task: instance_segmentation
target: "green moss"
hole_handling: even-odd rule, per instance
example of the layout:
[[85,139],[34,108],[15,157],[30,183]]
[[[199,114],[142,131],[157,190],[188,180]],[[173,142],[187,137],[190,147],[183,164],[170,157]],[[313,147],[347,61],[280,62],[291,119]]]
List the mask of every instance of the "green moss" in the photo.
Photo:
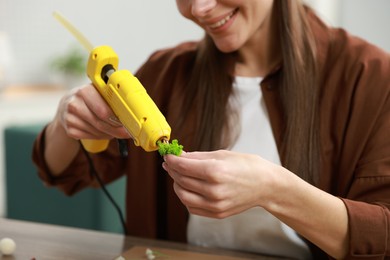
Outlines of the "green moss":
[[180,156],[182,152],[183,148],[183,146],[179,144],[177,139],[172,140],[172,143],[167,143],[159,141],[158,140],[157,144],[159,147],[158,151],[161,156],[167,155],[168,154],[172,154],[178,156]]

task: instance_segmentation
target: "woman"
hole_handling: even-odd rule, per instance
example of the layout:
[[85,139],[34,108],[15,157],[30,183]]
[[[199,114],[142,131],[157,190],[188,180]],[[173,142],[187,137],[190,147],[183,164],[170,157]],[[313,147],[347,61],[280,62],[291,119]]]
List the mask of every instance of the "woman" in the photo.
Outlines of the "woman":
[[[302,259],[325,259],[329,257],[351,259],[363,256],[374,259],[390,256],[388,240],[390,213],[388,207],[390,200],[390,139],[386,136],[390,125],[389,84],[390,58],[387,53],[341,30],[329,28],[298,0],[177,0],[177,6],[183,16],[195,22],[206,31],[203,41],[186,43],[154,53],[136,74],[167,119],[172,128],[172,137],[177,138],[187,151],[204,151],[184,153],[181,157],[165,156],[163,166],[171,178],[161,169],[162,159],[155,153],[147,153],[131,144],[128,158],[121,158],[114,140],[106,151],[90,156],[105,183],[127,174],[127,233],[133,235],[182,241],[208,246],[216,246]],[[69,195],[85,187],[95,185],[95,179],[89,174],[87,160],[77,140],[85,138],[129,138],[125,129],[118,123],[110,110],[91,85],[76,90],[62,99],[56,116],[36,140],[34,151],[34,160],[39,168],[40,177],[49,185],[56,185]]]

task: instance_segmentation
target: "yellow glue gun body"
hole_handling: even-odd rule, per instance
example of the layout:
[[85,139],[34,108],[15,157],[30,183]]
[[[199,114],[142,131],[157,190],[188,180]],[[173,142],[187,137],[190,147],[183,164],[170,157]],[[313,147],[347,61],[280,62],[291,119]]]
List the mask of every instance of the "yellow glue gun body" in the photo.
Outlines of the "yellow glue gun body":
[[[111,108],[117,117],[130,134],[136,146],[141,146],[146,152],[158,150],[157,141],[169,141],[170,137],[171,129],[166,120],[156,105],[147,93],[145,89],[136,77],[129,70],[118,70],[118,66],[119,60],[117,55],[111,47],[107,46],[101,46],[92,50],[90,54],[87,66],[87,74],[95,87]],[[85,149],[90,152],[95,153],[103,151],[108,147],[109,140],[93,140],[90,139],[81,141]]]

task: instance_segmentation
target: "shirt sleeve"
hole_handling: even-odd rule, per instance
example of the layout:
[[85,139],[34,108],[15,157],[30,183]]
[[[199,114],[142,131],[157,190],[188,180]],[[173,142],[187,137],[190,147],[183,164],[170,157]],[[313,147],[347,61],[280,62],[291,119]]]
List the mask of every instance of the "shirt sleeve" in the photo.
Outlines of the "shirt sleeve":
[[[91,166],[88,161],[86,156],[81,149],[75,158],[67,168],[58,176],[54,176],[50,171],[44,159],[45,143],[45,136],[46,126],[36,139],[33,146],[32,157],[33,162],[36,166],[39,178],[44,182],[46,186],[54,186],[58,188],[67,195],[72,195],[87,187],[98,187],[98,183],[91,171]],[[97,154],[89,154],[92,163],[97,173],[104,183],[108,183],[118,178],[124,174],[123,168],[125,163],[124,159],[120,157],[119,151],[115,141],[111,141],[107,150]]]
[[346,206],[349,218],[350,256],[346,259],[355,259],[363,257],[370,259],[383,259],[390,256],[390,140],[390,84],[389,69],[390,59],[388,55],[381,63],[373,59],[366,63],[360,78],[357,89],[354,94],[353,111],[350,117],[348,137],[350,144],[359,144],[362,152],[350,149],[349,153],[358,156],[353,175],[347,194],[343,200]]
[[387,207],[380,205],[375,205],[363,202],[345,199],[343,199],[348,211],[349,219],[350,241],[350,257],[347,259],[360,259],[363,257],[367,257],[370,259],[384,259],[384,257],[389,255],[388,245],[390,244],[389,237],[389,227],[388,223],[390,219],[390,213]]

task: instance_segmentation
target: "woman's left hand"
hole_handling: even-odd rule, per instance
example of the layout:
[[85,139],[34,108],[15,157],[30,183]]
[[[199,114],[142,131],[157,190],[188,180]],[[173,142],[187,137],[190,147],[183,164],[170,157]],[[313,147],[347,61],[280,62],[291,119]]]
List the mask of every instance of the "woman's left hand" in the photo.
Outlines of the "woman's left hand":
[[343,258],[348,250],[348,216],[346,207],[341,199],[311,185],[281,166],[272,163],[256,155],[244,154],[226,151],[216,151],[214,152],[202,152],[184,153],[179,157],[172,155],[165,156],[164,168],[174,180],[174,188],[177,195],[187,207],[190,213],[213,218],[223,218],[240,213],[250,208],[258,206],[262,207],[333,257],[337,259]]
[[223,218],[240,213],[250,208],[257,206],[262,207],[307,239],[321,248],[331,256],[337,259],[343,258],[348,250],[348,216],[345,204],[342,200],[311,185],[281,166],[272,163],[256,155],[244,154],[220,150],[222,151],[184,153],[179,157],[172,155],[165,156],[164,168],[174,180],[174,190],[180,199],[187,207],[190,213],[213,218]]
[[271,195],[272,191],[272,183],[278,174],[273,174],[277,166],[259,156],[232,152],[223,150],[211,152],[200,152],[184,153],[179,157],[171,155],[165,156],[165,161],[162,166],[174,180],[174,189],[177,195],[180,199],[187,207],[190,213],[213,218],[224,218],[239,213],[255,206],[262,206],[262,203],[267,201],[267,197]]

